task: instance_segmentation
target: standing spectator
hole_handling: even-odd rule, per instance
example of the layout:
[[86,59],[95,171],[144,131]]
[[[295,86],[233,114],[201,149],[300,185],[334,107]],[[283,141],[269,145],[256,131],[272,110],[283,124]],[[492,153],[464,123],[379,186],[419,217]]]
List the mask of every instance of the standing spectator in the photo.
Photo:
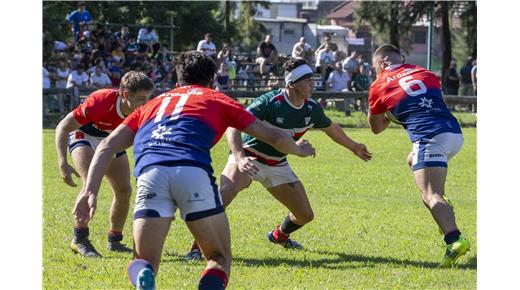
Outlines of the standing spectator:
[[129,28],[127,24],[123,24],[120,31],[116,32],[114,35],[115,40],[123,47],[128,43],[130,37]]
[[324,40],[316,50],[315,53],[316,58],[317,58],[320,51],[324,49],[327,44],[329,44],[330,50],[332,50],[334,52],[338,50],[338,47],[336,43],[333,43],[331,38],[329,34],[325,34]]
[[58,62],[58,67],[56,71],[56,88],[66,88],[67,80],[70,73],[70,69],[65,61],[66,60],[60,59]]
[[371,73],[372,67],[370,64],[365,61],[365,58],[363,54],[359,54],[358,58],[358,62],[359,64],[364,66],[363,74],[367,77],[369,87],[372,82]]
[[70,13],[66,18],[67,21],[72,24],[73,33],[76,40],[77,38],[78,40],[78,34],[80,30],[80,23],[85,21],[86,25],[92,21],[92,17],[89,12],[85,9],[85,4],[83,1],[79,1],[77,4],[78,9]]
[[293,58],[298,58],[303,59],[310,63],[312,62],[313,51],[311,46],[307,43],[306,44],[305,39],[302,35],[297,43],[293,46],[292,55]]
[[50,74],[48,70],[43,65],[43,86],[42,84],[43,89],[47,89],[51,87],[51,83]]
[[332,46],[330,44],[326,44],[324,49],[320,51],[316,60],[316,72],[321,74],[323,82],[324,83],[326,82],[327,78],[327,77],[334,69],[333,64],[335,60],[334,54],[330,47]]
[[461,91],[461,95],[464,96],[468,96],[472,95],[473,91],[472,86],[471,72],[473,65],[473,61],[472,56],[468,57],[465,64],[460,70]]
[[[327,89],[333,92],[341,92],[348,91],[348,83],[350,80],[350,76],[348,72],[344,70],[341,61],[335,61],[335,70],[330,73],[326,83]],[[350,103],[350,99],[345,97],[343,105],[345,116],[351,116]],[[321,105],[325,105],[326,107],[326,103]]]
[[448,70],[446,71],[444,79],[444,92],[448,95],[458,95],[459,83],[459,78],[460,80],[458,73],[456,69],[456,62],[457,61],[453,60],[450,62],[450,66]]
[[[276,64],[278,57],[278,53],[276,48],[272,42],[272,34],[267,34],[264,41],[259,44],[257,48],[257,56],[256,61],[259,65],[260,75],[266,75],[270,70],[271,65]],[[268,65],[270,69],[266,69],[266,65]]]
[[367,91],[369,87],[369,79],[366,74],[365,71],[366,69],[364,64],[360,63],[358,67],[358,73],[356,73],[354,78],[353,81],[353,88],[357,91]]
[[477,62],[476,58],[473,62],[473,66],[471,72],[471,76],[473,88],[473,95],[476,96],[477,96]]
[[222,62],[218,71],[217,72],[217,78],[216,80],[217,90],[221,91],[224,90],[228,90],[229,88],[229,77],[228,68],[225,62]]
[[201,51],[205,53],[207,55],[215,59],[216,55],[216,47],[214,43],[212,42],[213,38],[211,33],[206,33],[203,40],[199,41],[198,45],[197,46],[197,51]]
[[139,52],[142,52],[140,53],[151,51],[151,48],[154,43],[158,42],[159,39],[153,27],[154,26],[148,26],[145,28],[141,28],[138,33],[137,42],[139,46]]
[[112,86],[112,82],[108,76],[103,72],[102,68],[99,65],[95,67],[95,72],[91,75],[90,79],[90,83],[93,88],[98,89],[104,88],[108,88]]
[[226,62],[229,66],[229,63],[232,59],[232,53],[230,44],[224,43],[222,50],[221,50],[218,52],[216,60],[217,60],[217,64],[219,64],[222,62]]

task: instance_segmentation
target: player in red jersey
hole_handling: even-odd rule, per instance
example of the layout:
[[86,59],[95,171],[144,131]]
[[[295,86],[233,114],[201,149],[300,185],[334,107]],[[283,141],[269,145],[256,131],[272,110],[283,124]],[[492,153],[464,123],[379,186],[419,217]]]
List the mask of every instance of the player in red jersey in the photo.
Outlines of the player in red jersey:
[[76,216],[81,220],[89,220],[95,211],[97,195],[102,177],[113,154],[134,144],[134,157],[136,161],[134,173],[137,179],[137,190],[133,232],[135,247],[135,260],[128,265],[128,275],[132,283],[140,289],[155,289],[155,276],[158,272],[164,242],[177,208],[208,261],[199,283],[199,289],[225,289],[230,272],[231,256],[229,224],[215,180],[211,164],[210,149],[215,145],[229,126],[234,127],[270,144],[282,152],[303,156],[315,155],[314,148],[305,140],[295,142],[287,132],[264,124],[247,111],[239,104],[225,95],[209,88],[213,82],[217,68],[215,62],[202,52],[193,51],[179,54],[176,69],[180,87],[165,93],[136,110],[107,138],[101,142],[89,169],[86,187],[75,205]]
[[[119,90],[111,89],[103,89],[93,92],[84,102],[66,116],[58,125],[56,129],[56,146],[58,161],[63,181],[71,187],[76,187],[71,175],[81,177],[83,190],[85,185],[89,166],[95,151],[100,141],[110,134],[125,118],[139,106],[145,103],[152,93],[154,86],[150,78],[140,72],[130,71],[122,78]],[[129,162],[125,151],[117,153],[111,161],[106,176],[112,188],[114,196],[110,212],[110,229],[108,235],[108,250],[122,252],[130,252],[132,251],[121,243],[124,224],[128,214],[130,198],[132,190],[130,180]],[[74,237],[71,244],[71,249],[76,253],[89,257],[101,257],[99,253],[91,243],[88,237],[89,235],[88,221],[81,221],[76,219],[74,230]],[[68,146],[75,169],[67,163],[67,138]]]
[[450,112],[445,104],[439,81],[433,73],[421,67],[402,63],[400,52],[396,47],[388,44],[380,47],[374,52],[373,61],[378,77],[370,88],[369,97],[370,108],[369,117],[369,123],[373,132],[377,134],[385,130],[391,120],[402,125],[406,129],[413,144],[412,150],[408,156],[407,161],[413,172],[415,181],[421,192],[424,204],[428,208],[443,234],[447,248],[446,253],[439,267],[450,267],[470,249],[470,242],[463,237],[456,224],[453,208],[445,196],[444,187],[447,174],[448,160],[457,154],[463,143],[462,131],[456,119]]

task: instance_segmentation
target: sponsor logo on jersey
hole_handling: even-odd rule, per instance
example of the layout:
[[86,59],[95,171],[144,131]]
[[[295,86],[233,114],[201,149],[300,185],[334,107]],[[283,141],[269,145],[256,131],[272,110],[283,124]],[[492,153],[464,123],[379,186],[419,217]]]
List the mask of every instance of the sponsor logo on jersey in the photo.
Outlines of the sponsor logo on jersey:
[[419,106],[429,108],[429,109],[433,107],[432,106],[433,100],[431,99],[427,99],[426,97],[422,97],[424,98],[421,98],[421,103],[420,101]]
[[171,131],[172,131],[172,128],[166,128],[166,125],[159,125],[152,133],[151,138],[154,139],[165,139],[165,136],[173,134]]
[[283,124],[284,118],[278,117],[277,116],[276,121],[278,124]]
[[442,157],[444,157],[444,154],[438,153],[431,153],[433,154],[429,154],[429,158]]
[[311,117],[305,117],[305,125],[308,125],[310,121]]
[[191,198],[187,201],[190,202],[204,201],[205,199],[201,197],[199,193],[198,192],[194,192],[191,196]]

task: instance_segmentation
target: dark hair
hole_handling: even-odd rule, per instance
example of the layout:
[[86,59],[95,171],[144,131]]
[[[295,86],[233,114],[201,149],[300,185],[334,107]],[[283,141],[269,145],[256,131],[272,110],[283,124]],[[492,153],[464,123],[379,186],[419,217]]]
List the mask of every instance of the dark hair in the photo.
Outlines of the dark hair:
[[206,33],[205,36],[206,37],[212,38],[212,34],[210,33]]
[[305,60],[304,59],[290,58],[290,59],[286,61],[283,65],[283,69],[287,72],[291,72],[293,70],[297,67],[303,64],[306,64],[310,66],[308,62]]
[[185,85],[198,84],[204,86],[209,86],[214,76],[218,69],[216,64],[211,57],[207,56],[205,53],[198,51],[189,51],[187,52],[180,53],[177,59],[176,69],[178,81],[181,85]]
[[120,86],[120,90],[126,90],[131,92],[144,91],[150,91],[154,89],[154,84],[152,80],[145,74],[141,72],[137,71],[128,71],[121,79]]
[[400,56],[401,54],[399,49],[395,46],[391,44],[384,44],[379,47],[379,49],[378,47],[374,53],[374,56],[381,56],[391,54],[396,54]]

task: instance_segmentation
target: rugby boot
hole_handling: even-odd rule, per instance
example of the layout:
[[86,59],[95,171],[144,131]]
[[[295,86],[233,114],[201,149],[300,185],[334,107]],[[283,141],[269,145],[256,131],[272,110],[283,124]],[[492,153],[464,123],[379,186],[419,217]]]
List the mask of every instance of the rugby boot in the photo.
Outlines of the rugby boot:
[[109,241],[107,245],[107,249],[110,251],[117,252],[130,253],[134,250],[121,243],[121,241]]
[[155,279],[153,271],[149,268],[145,266],[139,273],[137,277],[136,285],[136,289],[139,290],[154,290],[156,289],[155,284]]
[[458,240],[451,244],[447,245],[447,247],[445,255],[443,259],[443,260],[439,266],[441,268],[446,268],[453,267],[453,266],[457,260],[469,251],[470,251],[470,246],[471,246],[470,242],[461,235]]
[[186,261],[190,262],[194,262],[201,261],[203,258],[202,253],[196,242],[194,242],[191,249],[187,254],[185,258]]
[[83,238],[79,239],[73,238],[72,242],[71,243],[71,250],[75,253],[82,255],[80,256],[95,258],[100,258],[102,257],[99,253],[94,247],[88,238]]
[[278,244],[287,249],[295,249],[300,250],[304,249],[304,247],[296,241],[289,238],[287,240],[283,241],[277,241],[274,236],[273,233],[275,230],[268,232],[268,240],[273,243],[276,244]]

